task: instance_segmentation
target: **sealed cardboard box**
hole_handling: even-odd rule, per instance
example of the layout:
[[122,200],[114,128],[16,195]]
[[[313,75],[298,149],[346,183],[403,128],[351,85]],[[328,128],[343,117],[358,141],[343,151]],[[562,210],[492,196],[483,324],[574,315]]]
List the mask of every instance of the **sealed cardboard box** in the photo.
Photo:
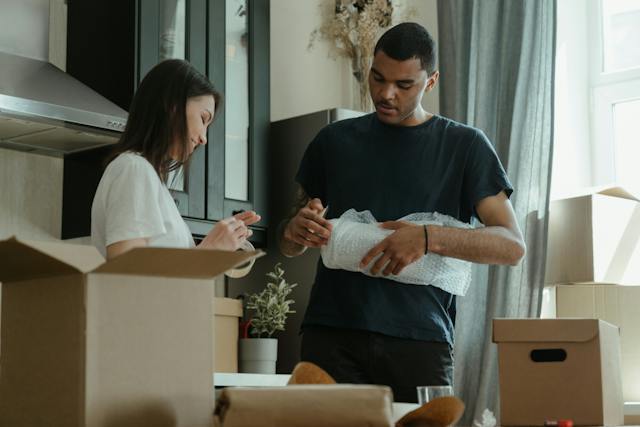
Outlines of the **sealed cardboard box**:
[[501,426],[528,426],[543,425],[545,420],[572,419],[575,426],[617,426],[623,424],[623,404],[621,383],[619,329],[615,326],[598,319],[493,319],[493,341],[498,343],[501,420]]
[[210,426],[212,422],[213,398],[212,370],[213,326],[212,322],[213,278],[225,271],[261,254],[257,253],[158,248],[136,248],[105,263],[94,247],[55,243],[24,242],[12,238],[0,242],[0,280],[2,284],[0,375],[0,426],[124,426],[143,425]]
[[555,305],[556,317],[561,318],[597,318],[616,325],[620,327],[623,397],[626,402],[640,402],[640,309],[640,286],[584,285],[561,285],[553,288],[555,292]]
[[214,303],[214,311],[215,315],[214,326],[214,371],[222,373],[238,373],[238,350],[239,320],[242,315],[242,301],[230,298],[215,298]]
[[590,283],[633,285],[640,285],[640,245],[636,244],[640,236],[640,205],[637,199],[621,188],[607,188],[591,194],[550,202],[548,243],[545,284]]
[[281,427],[316,426],[349,427],[359,426],[380,427],[392,427],[392,393],[390,387],[371,385],[324,384],[308,384],[266,388],[262,387],[232,387],[223,389],[216,404],[216,427],[276,426]]

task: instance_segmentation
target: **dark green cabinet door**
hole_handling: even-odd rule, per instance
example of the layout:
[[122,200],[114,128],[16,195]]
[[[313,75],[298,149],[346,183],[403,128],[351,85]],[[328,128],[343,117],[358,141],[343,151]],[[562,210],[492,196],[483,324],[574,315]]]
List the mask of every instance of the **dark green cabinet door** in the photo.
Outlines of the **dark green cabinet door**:
[[266,227],[266,151],[270,117],[269,108],[269,0],[215,0],[209,3],[209,21],[210,29],[208,55],[209,77],[225,96],[225,102],[213,126],[208,150],[207,219],[218,220],[242,210],[256,210],[264,217],[258,227]]
[[[137,72],[138,84],[152,67],[163,60],[174,58],[187,60],[206,75],[207,35],[207,0],[138,0],[138,44],[137,49],[138,67]],[[178,170],[169,177],[169,187],[180,212],[183,216],[201,219],[206,217],[205,207],[206,199],[206,150],[198,148],[192,157],[188,169]]]

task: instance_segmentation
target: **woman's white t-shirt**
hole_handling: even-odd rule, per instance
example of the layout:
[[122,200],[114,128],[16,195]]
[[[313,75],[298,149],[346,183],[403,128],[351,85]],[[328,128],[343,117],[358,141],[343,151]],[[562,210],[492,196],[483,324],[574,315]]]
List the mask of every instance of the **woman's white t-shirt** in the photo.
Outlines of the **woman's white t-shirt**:
[[153,167],[143,156],[130,152],[121,154],[109,163],[102,177],[95,195],[92,207],[91,236],[93,245],[106,257],[106,247],[120,241],[142,238],[148,239],[149,246],[187,248],[195,246],[190,230],[181,216],[167,187],[160,179]]

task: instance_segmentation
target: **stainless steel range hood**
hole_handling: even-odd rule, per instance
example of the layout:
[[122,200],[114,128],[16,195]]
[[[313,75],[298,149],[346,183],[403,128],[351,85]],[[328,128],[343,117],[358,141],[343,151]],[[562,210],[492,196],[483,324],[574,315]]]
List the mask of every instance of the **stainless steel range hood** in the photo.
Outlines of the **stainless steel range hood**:
[[90,149],[117,142],[119,135],[124,129],[127,118],[127,112],[50,63],[7,53],[0,52],[0,147],[60,156]]

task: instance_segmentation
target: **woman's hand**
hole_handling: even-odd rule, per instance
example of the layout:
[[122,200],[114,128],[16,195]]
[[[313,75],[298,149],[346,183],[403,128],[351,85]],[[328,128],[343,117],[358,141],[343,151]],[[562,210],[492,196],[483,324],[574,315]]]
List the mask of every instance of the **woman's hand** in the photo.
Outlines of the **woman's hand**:
[[198,246],[198,248],[207,249],[213,249],[233,251],[240,249],[244,241],[252,235],[252,231],[247,227],[259,221],[262,218],[253,211],[246,211],[224,219],[218,222]]

